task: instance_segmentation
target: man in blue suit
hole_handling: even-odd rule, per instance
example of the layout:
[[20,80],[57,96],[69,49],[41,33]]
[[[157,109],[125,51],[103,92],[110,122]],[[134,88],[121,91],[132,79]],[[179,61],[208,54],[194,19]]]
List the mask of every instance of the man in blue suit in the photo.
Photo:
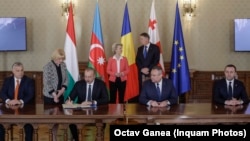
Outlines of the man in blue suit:
[[244,84],[239,80],[235,79],[236,75],[237,75],[236,68],[234,65],[230,64],[224,68],[224,72],[225,78],[223,79],[218,80],[214,82],[213,91],[213,102],[221,104],[230,105],[241,105],[245,103],[248,103],[249,101]]
[[160,57],[160,50],[158,46],[154,44],[150,43],[149,38],[150,40],[150,36],[147,34],[149,33],[141,33],[140,36],[140,41],[142,45],[139,47],[138,48],[136,58],[136,63],[138,70],[139,88],[140,93],[144,81],[150,77],[150,72],[153,67],[157,65],[158,65]]
[[[22,107],[26,104],[28,103],[32,103],[34,99],[35,90],[34,85],[34,81],[30,78],[24,75],[24,69],[23,64],[19,62],[15,62],[12,67],[12,71],[13,75],[5,79],[2,88],[0,92],[0,96],[1,98],[5,103],[8,108],[10,108],[15,109],[18,105],[18,107]],[[30,124],[25,124],[24,128],[25,132],[25,141],[32,141],[33,135],[33,126]],[[0,125],[0,140],[5,140],[5,131],[2,125]]]
[[166,78],[162,77],[163,75],[161,67],[157,66],[156,66],[152,68],[150,74],[150,79],[145,81],[142,87],[142,90],[139,96],[139,101],[142,105],[143,104],[154,107],[167,107],[165,106],[176,104],[178,100],[178,96],[175,89],[173,84],[171,80]]

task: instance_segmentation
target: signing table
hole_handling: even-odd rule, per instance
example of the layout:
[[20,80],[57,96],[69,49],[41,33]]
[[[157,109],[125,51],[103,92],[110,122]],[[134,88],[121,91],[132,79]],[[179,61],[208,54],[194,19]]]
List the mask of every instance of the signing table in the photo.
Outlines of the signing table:
[[[103,132],[103,123],[120,124],[120,123],[127,124],[133,123],[142,124],[190,124],[213,124],[224,123],[228,124],[235,123],[240,123],[244,124],[250,122],[250,105],[234,106],[229,106],[219,105],[208,103],[195,103],[179,104],[167,107],[161,108],[154,108],[139,104],[124,104],[112,104],[99,106],[95,108],[71,109],[63,109],[61,105],[46,105],[42,104],[28,105],[17,109],[8,107],[4,104],[0,104],[0,121],[3,125],[6,130],[10,129],[11,125],[14,124],[18,125],[20,128],[19,135],[20,141],[24,140],[23,139],[23,126],[27,123],[33,124],[34,130],[34,140],[37,141],[39,133],[38,132],[38,128],[40,124],[44,124],[48,125],[49,129],[49,140],[52,141],[52,129],[55,124],[61,124],[64,130],[64,140],[67,141],[67,129],[70,124],[76,124],[78,129],[79,139],[81,140],[81,136],[80,131],[85,125],[90,124],[95,124],[97,129],[96,140],[100,141],[104,141]],[[6,140],[8,140],[8,132],[6,132]],[[117,121],[123,121],[121,122],[115,122]]]
[[136,104],[127,104],[125,108],[126,110],[126,121],[134,120],[140,123],[155,124],[201,124],[199,125],[208,124],[221,124],[240,123],[244,124],[246,123],[250,123],[250,104],[235,106],[230,106],[220,105],[209,103],[188,103],[186,104],[179,104],[167,107],[161,108],[145,107],[144,105]]
[[[97,128],[96,140],[101,141],[103,140],[103,123],[109,123],[114,121],[120,118],[124,118],[123,109],[123,105],[115,104],[105,105],[94,108],[72,109],[63,109],[61,105],[47,105],[41,104],[29,105],[25,105],[24,107],[17,109],[8,107],[4,104],[0,104],[0,121],[3,125],[5,129],[10,129],[11,125],[14,124],[18,125],[20,127],[19,136],[20,141],[23,141],[23,126],[27,123],[32,124],[34,128],[34,141],[38,141],[38,124],[46,124],[49,128],[49,141],[52,141],[52,129],[55,124],[60,124],[64,130],[64,140],[67,140],[67,129],[70,124],[76,124],[78,129],[79,136],[79,140],[82,140],[80,129],[81,130],[85,124],[95,124]],[[8,132],[5,132],[6,141],[8,141],[8,136],[9,138]]]

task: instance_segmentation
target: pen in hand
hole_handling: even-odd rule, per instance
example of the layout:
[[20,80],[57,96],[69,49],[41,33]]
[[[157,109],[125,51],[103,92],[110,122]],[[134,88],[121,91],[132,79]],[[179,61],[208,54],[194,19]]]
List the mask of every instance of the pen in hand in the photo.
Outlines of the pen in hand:
[[70,96],[68,96],[68,102],[66,103],[72,104],[72,102]]

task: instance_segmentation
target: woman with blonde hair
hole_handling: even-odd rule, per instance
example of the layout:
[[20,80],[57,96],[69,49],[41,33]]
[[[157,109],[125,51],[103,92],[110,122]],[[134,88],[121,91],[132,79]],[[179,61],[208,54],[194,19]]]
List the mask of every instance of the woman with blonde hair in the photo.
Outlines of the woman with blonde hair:
[[63,49],[57,48],[52,54],[51,59],[43,68],[43,82],[44,88],[43,86],[44,103],[47,104],[60,104],[64,103],[64,99],[63,95],[65,90],[67,87],[68,80],[67,75],[67,70],[65,62],[64,64],[65,57],[65,53]]
[[129,67],[127,58],[124,56],[122,56],[122,49],[123,45],[119,43],[114,43],[112,46],[112,51],[114,54],[113,56],[109,58],[107,68],[107,72],[109,76],[110,96],[110,103],[116,103],[117,94],[116,94],[118,90],[119,103],[123,103],[124,101],[125,90],[126,88],[127,75],[129,72]]
[[[67,70],[65,62],[64,64],[65,57],[65,53],[63,49],[58,48],[54,50],[54,51],[52,54],[51,59],[43,68],[43,90],[44,100],[44,104],[63,104],[64,102],[64,93],[67,88],[68,83]],[[58,127],[58,124],[55,124],[53,128],[53,141],[56,141],[56,135]]]

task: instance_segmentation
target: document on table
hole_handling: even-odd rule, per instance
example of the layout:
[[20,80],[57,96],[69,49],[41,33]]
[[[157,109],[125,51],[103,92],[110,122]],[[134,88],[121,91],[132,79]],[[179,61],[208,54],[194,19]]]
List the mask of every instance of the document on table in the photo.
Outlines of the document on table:
[[77,109],[86,108],[90,108],[94,106],[89,105],[74,104],[62,104],[62,107],[65,109]]

